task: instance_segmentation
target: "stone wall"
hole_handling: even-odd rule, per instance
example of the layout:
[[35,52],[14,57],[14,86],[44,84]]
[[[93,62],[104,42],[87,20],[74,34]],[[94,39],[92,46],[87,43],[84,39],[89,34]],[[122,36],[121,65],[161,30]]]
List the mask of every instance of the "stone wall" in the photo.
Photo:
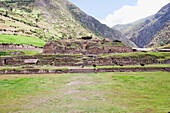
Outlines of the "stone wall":
[[54,49],[53,51],[55,44],[55,43],[51,41],[52,42],[48,42],[44,45],[43,52],[45,54],[53,54],[54,53]]
[[122,47],[110,46],[106,46],[104,47],[105,53],[126,53],[133,52],[133,49],[129,47]]
[[5,65],[4,60],[3,58],[0,58],[0,66],[4,66]]
[[136,68],[108,68],[92,69],[68,69],[64,70],[60,69],[52,70],[45,70],[35,69],[19,70],[12,69],[10,70],[0,70],[0,74],[51,74],[66,73],[94,73],[109,72],[148,72],[163,71],[170,72],[170,67],[140,67]]
[[170,59],[166,60],[164,60],[159,63],[163,64],[170,64]]
[[98,47],[95,47],[87,49],[87,53],[90,54],[104,54],[105,53],[104,49],[102,49]]

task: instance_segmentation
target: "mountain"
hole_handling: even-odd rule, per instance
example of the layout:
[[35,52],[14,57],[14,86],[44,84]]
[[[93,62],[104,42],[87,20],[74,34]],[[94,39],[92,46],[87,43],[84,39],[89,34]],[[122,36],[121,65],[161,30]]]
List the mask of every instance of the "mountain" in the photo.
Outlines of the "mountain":
[[124,37],[121,32],[120,32],[116,30],[114,30],[104,24],[102,24],[96,19],[91,16],[90,16],[83,12],[77,7],[71,3],[69,1],[67,5],[67,6],[69,9],[69,10],[74,16],[77,21],[81,22],[84,27],[89,29],[94,33],[96,34],[94,35],[101,36],[107,38],[107,37],[113,40],[119,40],[128,45],[132,47],[136,47],[136,45],[132,42]]
[[123,35],[124,34],[125,37],[126,35],[126,38],[130,39],[132,37],[133,33],[139,31],[137,30],[142,29],[140,28],[144,26],[142,25],[146,20],[151,18],[153,16],[149,16],[149,17],[138,20],[132,23],[126,24],[120,24],[116,25],[113,27],[112,28],[112,29],[120,31]]
[[24,35],[41,38],[41,39],[46,41],[51,40],[55,40],[59,38],[77,37],[88,36],[92,36],[102,38],[109,38],[113,40],[120,40],[126,44],[131,46],[135,46],[131,41],[123,37],[121,33],[118,31],[110,28],[105,25],[100,23],[99,21],[83,12],[76,6],[70,2],[66,0],[15,0],[10,0],[6,1],[2,0],[0,2],[0,34],[1,34]]
[[113,27],[113,29],[118,30],[127,38],[134,42],[137,46],[142,48],[143,47],[157,47],[169,44],[170,40],[169,37],[170,37],[169,33],[170,23],[169,17],[170,19],[170,3],[168,4],[162,8],[154,15],[140,20],[129,24],[123,25],[117,25]]

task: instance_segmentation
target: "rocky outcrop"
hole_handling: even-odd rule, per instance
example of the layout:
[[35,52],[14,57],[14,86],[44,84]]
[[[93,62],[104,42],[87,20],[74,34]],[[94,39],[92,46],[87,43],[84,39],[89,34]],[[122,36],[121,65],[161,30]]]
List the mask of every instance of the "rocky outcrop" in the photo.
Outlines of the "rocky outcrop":
[[170,26],[170,22],[168,23],[167,24],[161,31],[157,33],[149,44],[144,47],[148,48],[155,47],[165,46],[169,44],[170,44],[170,37],[169,39],[170,35],[170,29],[169,31]]

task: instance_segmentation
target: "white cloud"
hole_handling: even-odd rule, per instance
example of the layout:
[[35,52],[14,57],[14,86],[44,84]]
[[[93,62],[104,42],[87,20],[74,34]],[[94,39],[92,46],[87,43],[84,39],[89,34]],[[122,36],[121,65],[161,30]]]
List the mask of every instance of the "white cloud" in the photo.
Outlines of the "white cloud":
[[102,23],[106,24],[111,27],[112,27],[117,24],[125,24],[133,22],[142,18],[144,18],[148,16],[150,16],[157,13],[162,7],[170,2],[170,0],[138,0],[137,5],[135,6],[130,6],[128,5],[124,6],[121,8],[115,11],[114,12],[113,14],[109,14],[104,20],[98,20]]

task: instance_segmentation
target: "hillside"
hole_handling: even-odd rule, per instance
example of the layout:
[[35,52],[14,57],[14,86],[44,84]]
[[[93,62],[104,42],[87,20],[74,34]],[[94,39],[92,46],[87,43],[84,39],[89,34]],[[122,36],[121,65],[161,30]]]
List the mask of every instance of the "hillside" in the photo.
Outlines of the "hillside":
[[66,0],[27,0],[23,1],[19,0],[15,1],[10,0],[6,1],[5,0],[1,0],[0,5],[0,34],[4,34],[21,35],[34,37],[39,38],[45,41],[52,40],[56,40],[60,38],[66,38],[71,37],[75,38],[85,36],[89,36],[93,35],[94,37],[103,38],[109,38],[113,40],[117,39],[131,46],[136,46],[129,40],[128,40],[121,35],[121,33],[108,27],[107,26],[100,23],[99,21],[83,12],[77,7],[73,4]]
[[37,0],[33,1],[29,0],[26,2],[27,1],[21,2],[1,2],[0,7],[1,5],[1,14],[0,18],[2,22],[1,21],[0,27],[3,28],[0,33],[19,35],[27,35],[40,38],[46,41],[50,39],[57,38],[63,38],[81,36],[87,35],[91,35],[92,33],[81,26],[81,24],[77,22],[67,9],[67,7],[63,4],[63,0],[59,0],[54,2],[52,2],[48,0]]
[[113,29],[121,31],[121,32],[124,36],[132,41],[139,47],[157,47],[169,44],[169,28],[170,20],[169,22],[170,14],[170,3],[168,4],[158,11],[158,13],[154,15],[140,20],[133,23],[128,24],[124,25],[117,25],[113,27]]

